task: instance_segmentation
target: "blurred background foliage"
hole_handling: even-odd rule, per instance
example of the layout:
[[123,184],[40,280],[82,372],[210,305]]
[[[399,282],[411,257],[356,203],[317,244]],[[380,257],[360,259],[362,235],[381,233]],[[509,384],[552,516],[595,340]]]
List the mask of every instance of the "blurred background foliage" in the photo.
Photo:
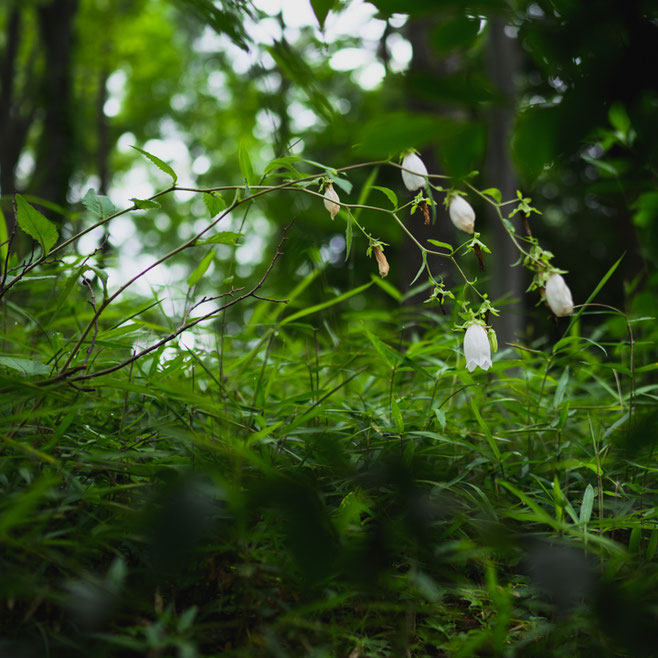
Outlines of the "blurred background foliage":
[[[257,177],[272,158],[296,153],[331,167],[394,156],[407,147],[418,147],[432,171],[461,177],[476,169],[479,188],[497,187],[510,199],[520,187],[544,214],[533,222],[537,234],[562,267],[574,273],[569,279],[577,300],[583,300],[612,263],[624,252],[622,272],[601,294],[600,300],[617,306],[651,299],[655,289],[655,197],[657,73],[649,67],[657,29],[654,2],[598,2],[595,10],[581,2],[422,2],[256,2],[67,0],[61,3],[7,1],[0,14],[2,30],[1,191],[11,225],[10,197],[15,189],[58,205],[63,225],[80,226],[79,202],[89,187],[114,199],[116,207],[165,187],[164,182],[129,146],[143,146],[174,166],[184,184],[200,187],[243,182],[237,152],[248,151]],[[281,286],[300,276],[299,267],[330,267],[324,285],[340,287],[362,280],[372,268],[361,245],[343,268],[341,226],[330,222],[321,204],[304,195],[269,195],[246,217],[246,237],[237,252],[237,276],[249,276],[282,226],[295,219],[287,257],[279,268]],[[161,253],[189,235],[206,214],[200,197],[178,193],[158,211],[112,226],[104,259],[123,251],[130,256]],[[521,269],[508,267],[517,259],[493,218],[474,200],[481,230],[497,255],[490,263],[492,296],[520,299],[528,283]],[[365,212],[362,220],[392,246],[388,253],[396,284],[406,289],[420,260],[396,228]],[[505,339],[534,331],[529,319],[534,301],[528,298],[499,320]],[[442,212],[429,231],[418,226],[419,238],[455,239]],[[219,254],[209,284],[216,289],[230,273],[231,249]],[[403,194],[397,171],[383,168],[376,181]],[[361,189],[368,171],[350,175],[356,191]],[[90,234],[80,248],[89,249],[101,236]],[[323,293],[315,286],[306,292],[309,296]],[[231,225],[239,226],[244,218],[231,217]],[[183,254],[179,264],[192,268]]]
[[[346,263],[343,215],[332,222],[319,197],[288,192],[270,195],[223,220],[221,229],[245,233],[236,246],[221,243],[198,287],[185,285],[204,254],[191,248],[152,272],[107,309],[90,353],[92,375],[168,333],[194,299],[256,282],[271,261],[284,226],[295,221],[262,294],[291,301],[286,307],[252,299],[121,370],[87,382],[42,381],[55,373],[93,314],[88,298],[101,295],[104,275],[113,290],[209,223],[203,196],[181,190],[160,199],[161,207],[124,215],[73,243],[69,251],[4,293],[0,393],[0,584],[2,612],[0,656],[215,656],[651,655],[655,646],[657,591],[655,344],[658,80],[654,66],[658,11],[654,2],[382,0],[5,0],[0,9],[0,191],[6,229],[15,225],[13,195],[18,191],[57,223],[62,240],[91,225],[94,215],[80,203],[90,187],[122,209],[169,186],[169,178],[130,146],[143,148],[171,164],[184,188],[277,182],[291,170],[266,168],[273,159],[298,154],[297,169],[312,173],[419,150],[430,171],[500,189],[507,200],[520,188],[542,213],[531,218],[533,231],[567,274],[577,304],[585,301],[621,255],[626,254],[595,300],[621,310],[600,307],[551,325],[530,284],[496,219],[473,197],[483,239],[494,251],[481,278],[504,311],[494,322],[502,348],[490,375],[464,371],[454,306],[443,316],[422,301],[430,294],[421,283],[409,289],[420,260],[413,244],[376,212],[363,210],[359,220],[385,243],[392,274],[382,283],[358,236]],[[350,171],[338,193],[352,203],[373,182],[408,200],[397,169],[383,165]],[[425,228],[417,215],[404,218],[419,239],[457,240],[438,198],[436,221]],[[29,257],[32,245],[17,233],[10,265]],[[372,188],[364,202],[386,205],[386,197]],[[354,288],[362,291],[333,306],[327,303]],[[449,266],[432,264],[456,286]]]

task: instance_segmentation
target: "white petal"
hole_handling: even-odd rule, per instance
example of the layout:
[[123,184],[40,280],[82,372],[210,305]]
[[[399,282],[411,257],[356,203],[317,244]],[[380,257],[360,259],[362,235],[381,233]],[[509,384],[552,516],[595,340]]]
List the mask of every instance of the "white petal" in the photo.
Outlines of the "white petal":
[[338,205],[340,201],[339,197],[332,185],[328,185],[325,191],[324,196],[324,205],[327,210],[330,214],[332,221],[340,209],[340,205]]
[[[403,157],[402,166],[404,169],[401,171],[404,184],[409,191],[414,191],[425,186],[426,182],[425,178],[428,174],[426,167],[420,157],[414,153],[409,153]],[[405,172],[404,168],[410,170]]]
[[470,373],[478,367],[484,370],[488,370],[492,366],[491,355],[491,349],[486,330],[481,325],[474,323],[467,328],[464,338],[464,351],[466,359],[466,366]]
[[471,205],[460,195],[456,195],[451,199],[449,207],[449,213],[451,220],[455,227],[469,234],[474,232],[475,213]]
[[563,278],[559,273],[552,273],[549,277],[546,283],[545,290],[546,301],[553,313],[558,317],[567,316],[573,314],[573,301],[571,292]]

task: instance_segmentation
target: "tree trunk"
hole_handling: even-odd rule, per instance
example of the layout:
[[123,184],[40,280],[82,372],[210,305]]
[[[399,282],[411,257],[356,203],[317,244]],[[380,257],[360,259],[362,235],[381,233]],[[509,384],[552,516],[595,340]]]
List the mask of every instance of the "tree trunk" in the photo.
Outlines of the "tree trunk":
[[[488,151],[486,165],[487,186],[500,188],[504,200],[515,198],[518,187],[516,175],[509,156],[509,143],[515,107],[515,79],[518,69],[518,60],[515,41],[504,34],[505,23],[499,18],[494,16],[489,22],[488,28],[487,59],[490,79],[503,97],[503,103],[492,110],[490,118]],[[520,267],[511,267],[519,255],[492,207],[489,213],[489,225],[493,229],[492,256],[488,259],[493,275],[491,299],[505,298],[515,302],[501,308],[501,315],[494,320],[500,346],[515,339],[523,329],[523,308],[524,270]]]
[[21,103],[17,96],[15,84],[18,51],[21,39],[22,29],[21,12],[17,9],[12,9],[6,25],[5,51],[2,55],[0,66],[0,191],[2,197],[2,210],[4,211],[10,234],[15,222],[11,200],[15,191],[15,172],[19,157],[23,149],[29,128],[34,114],[33,109],[26,114],[21,114]]
[[74,21],[79,0],[54,0],[38,8],[38,22],[45,55],[46,68],[41,91],[41,103],[44,113],[42,131],[37,150],[36,166],[31,187],[37,196],[63,206],[67,206],[67,195],[75,161],[75,129],[73,99],[72,64]]

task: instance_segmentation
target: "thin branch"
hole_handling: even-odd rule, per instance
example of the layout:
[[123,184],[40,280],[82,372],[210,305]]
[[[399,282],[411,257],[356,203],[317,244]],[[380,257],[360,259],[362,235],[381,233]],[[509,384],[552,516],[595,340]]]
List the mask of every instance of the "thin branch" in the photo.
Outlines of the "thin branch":
[[[271,272],[279,258],[284,253],[280,250],[287,239],[287,233],[292,223],[284,228],[282,237],[279,243],[267,269],[260,279],[252,289],[226,304],[211,311],[198,318],[185,322],[174,331],[154,344],[138,352],[134,352],[130,358],[120,363],[102,370],[70,378],[71,371],[62,372],[53,378],[39,382],[39,386],[46,386],[65,379],[69,383],[83,381],[106,375],[121,369],[127,366],[172,340],[182,333],[198,324],[215,316],[228,308],[237,304],[251,297],[279,303],[288,303],[288,300],[276,300],[260,297],[255,294],[262,286]],[[236,291],[232,291],[218,297],[226,296]],[[200,303],[210,300],[204,298]]]

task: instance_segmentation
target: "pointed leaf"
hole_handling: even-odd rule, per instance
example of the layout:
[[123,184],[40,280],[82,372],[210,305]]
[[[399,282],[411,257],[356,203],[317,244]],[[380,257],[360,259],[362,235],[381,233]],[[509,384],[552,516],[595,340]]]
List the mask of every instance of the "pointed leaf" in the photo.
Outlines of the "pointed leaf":
[[193,271],[189,277],[187,281],[188,286],[192,287],[196,285],[205,273],[213,259],[214,255],[214,250],[211,250],[202,260]]
[[96,194],[95,190],[90,187],[82,201],[82,203],[88,210],[102,218],[106,218],[116,212],[116,208],[110,199],[106,196]]
[[264,169],[264,174],[268,174],[280,168],[284,168],[294,173],[299,173],[297,169],[291,165],[297,162],[303,161],[301,157],[297,156],[286,156],[277,158],[269,162]]
[[398,205],[398,200],[396,194],[390,189],[386,187],[372,185],[373,189],[376,189],[380,191],[385,194],[392,204],[394,209],[397,209]]
[[171,167],[166,163],[162,160],[156,156],[146,151],[135,146],[132,146],[132,148],[143,154],[146,157],[162,171],[171,177],[174,185],[176,184],[177,180],[177,175]]
[[210,215],[212,219],[226,208],[226,203],[224,199],[220,193],[216,192],[211,192],[209,193],[204,193],[203,196],[204,202]]
[[594,490],[591,484],[588,484],[586,488],[584,493],[583,498],[580,509],[579,516],[580,523],[586,524],[590,521],[593,506],[594,498]]
[[229,231],[225,231],[211,237],[205,240],[195,243],[199,246],[203,245],[216,244],[223,244],[227,245],[234,246],[239,238],[245,234]]
[[25,376],[42,375],[50,373],[50,367],[40,362],[28,359],[4,356],[0,357],[0,366],[4,366],[18,371]]
[[248,151],[244,142],[240,142],[238,149],[238,156],[240,169],[243,177],[246,181],[248,185],[253,185],[256,181],[256,179],[254,171]]
[[454,251],[453,247],[448,243],[432,239],[428,239],[427,241],[433,245],[436,246],[447,249],[451,252]]
[[370,282],[335,297],[330,300],[301,310],[289,316],[280,323],[284,325],[301,318],[337,304],[368,289],[373,284]]
[[25,200],[21,195],[16,194],[17,210],[17,221],[22,230],[40,243],[45,256],[57,241],[58,237],[57,229],[54,223],[49,220]]
[[485,194],[491,196],[497,203],[501,203],[502,199],[501,191],[499,189],[495,188],[488,188],[484,190],[482,190],[482,194]]
[[161,207],[159,203],[151,200],[144,200],[136,198],[129,199],[133,202],[136,208],[144,210],[149,209],[153,209]]
[[391,412],[394,424],[398,433],[402,434],[404,431],[404,424],[402,415],[398,403],[394,396],[391,399]]
[[353,188],[352,183],[348,180],[344,178],[336,177],[331,177],[332,181],[339,187],[347,194],[350,194]]

